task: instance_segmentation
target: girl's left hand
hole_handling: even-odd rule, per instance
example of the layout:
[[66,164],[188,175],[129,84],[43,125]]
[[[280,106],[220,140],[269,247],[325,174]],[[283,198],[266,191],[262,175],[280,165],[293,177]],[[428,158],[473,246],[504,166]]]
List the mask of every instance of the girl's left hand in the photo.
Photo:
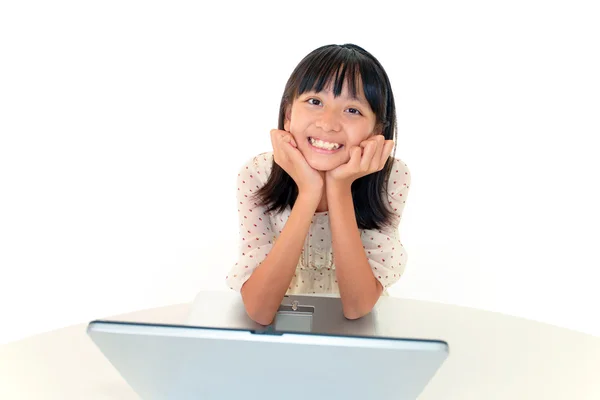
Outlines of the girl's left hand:
[[385,140],[384,135],[376,135],[364,141],[350,149],[350,160],[346,163],[326,173],[327,187],[331,184],[343,184],[350,186],[356,179],[381,170],[385,165],[393,149],[394,140]]

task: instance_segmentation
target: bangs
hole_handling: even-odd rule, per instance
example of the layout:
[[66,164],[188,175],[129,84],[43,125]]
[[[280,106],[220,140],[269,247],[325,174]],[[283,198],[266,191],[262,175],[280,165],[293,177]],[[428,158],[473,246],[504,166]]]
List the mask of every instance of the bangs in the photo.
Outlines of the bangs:
[[357,63],[335,55],[329,55],[331,59],[322,58],[313,64],[308,65],[302,76],[298,86],[297,96],[309,91],[320,92],[333,83],[333,91],[334,97],[340,96],[344,83],[348,84],[349,93],[351,97],[356,98],[358,83],[362,79]]
[[295,88],[293,97],[295,98],[308,91],[320,92],[331,85],[334,97],[340,96],[345,82],[348,87],[349,95],[356,100],[361,82],[364,95],[372,110],[376,114],[379,121],[386,121],[385,106],[388,94],[386,88],[385,78],[380,72],[377,65],[369,58],[351,48],[325,46],[312,52],[299,63],[291,78],[291,87]]

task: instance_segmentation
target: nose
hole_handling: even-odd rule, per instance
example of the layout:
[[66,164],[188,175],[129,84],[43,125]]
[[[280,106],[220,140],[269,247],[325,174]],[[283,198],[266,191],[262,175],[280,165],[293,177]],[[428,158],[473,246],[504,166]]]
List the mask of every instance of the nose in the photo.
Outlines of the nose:
[[329,109],[331,110],[324,109],[323,111],[317,119],[315,125],[324,131],[340,131],[340,123],[339,116],[335,110]]

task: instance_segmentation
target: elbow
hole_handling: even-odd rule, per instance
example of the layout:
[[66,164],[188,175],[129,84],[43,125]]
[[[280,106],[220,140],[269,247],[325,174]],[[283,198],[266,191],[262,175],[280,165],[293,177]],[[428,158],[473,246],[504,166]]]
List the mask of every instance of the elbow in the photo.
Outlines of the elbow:
[[344,312],[344,317],[349,320],[356,320],[362,317],[362,315],[353,313]]
[[274,319],[274,315],[268,315],[260,310],[252,310],[245,306],[247,315],[255,322],[261,325],[266,326],[270,325],[273,321]]
[[274,313],[270,312],[263,307],[258,306],[259,302],[244,293],[244,287],[242,287],[241,293],[244,306],[246,313],[250,319],[259,324],[264,326],[268,326],[273,322],[275,315]]
[[344,317],[349,320],[356,320],[361,318],[367,315],[371,312],[371,308],[365,309],[360,309],[354,308],[350,309],[344,308],[343,311]]
[[360,299],[353,303],[346,301],[345,303],[342,297],[342,310],[345,318],[350,320],[354,320],[359,319],[369,314],[372,310],[377,302],[379,297],[377,295],[377,298],[371,299],[364,297]]
[[342,296],[342,307],[343,313],[345,318],[351,320],[355,320],[363,317],[369,314],[375,306],[383,290],[383,286],[377,281],[376,287],[375,291],[372,296],[368,295],[362,296],[359,298],[353,300],[355,301],[350,301]]

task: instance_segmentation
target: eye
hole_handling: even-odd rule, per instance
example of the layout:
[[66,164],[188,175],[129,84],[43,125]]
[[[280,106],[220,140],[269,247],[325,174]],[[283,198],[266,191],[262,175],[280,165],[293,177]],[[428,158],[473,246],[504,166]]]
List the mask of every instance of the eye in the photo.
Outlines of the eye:
[[314,98],[310,98],[306,101],[310,104],[313,105],[318,105],[320,104],[316,104],[312,102],[311,101],[311,100],[316,102],[320,103],[320,100]]
[[358,115],[362,115],[360,111],[354,108],[349,108],[351,115],[352,114]]

